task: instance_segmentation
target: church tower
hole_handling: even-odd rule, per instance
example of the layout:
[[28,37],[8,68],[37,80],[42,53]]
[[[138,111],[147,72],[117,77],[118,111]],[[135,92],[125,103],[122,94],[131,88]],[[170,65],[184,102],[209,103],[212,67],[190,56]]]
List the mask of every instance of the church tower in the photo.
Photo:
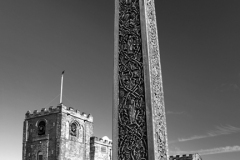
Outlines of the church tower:
[[61,104],[56,107],[51,107],[48,109],[44,108],[40,111],[35,110],[32,114],[29,110],[26,114],[25,117],[23,132],[23,160],[90,160],[90,138],[93,134],[93,117],[89,114],[81,113],[77,110],[72,109],[74,108],[63,106],[65,105]]

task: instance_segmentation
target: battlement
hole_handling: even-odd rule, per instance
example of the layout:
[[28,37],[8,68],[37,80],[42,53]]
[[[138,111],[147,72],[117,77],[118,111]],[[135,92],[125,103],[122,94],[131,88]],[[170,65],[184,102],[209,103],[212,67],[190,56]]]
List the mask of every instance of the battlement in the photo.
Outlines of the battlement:
[[169,160],[201,160],[201,156],[200,158],[199,154],[184,154],[182,155],[177,155],[171,156],[170,155]]
[[98,143],[103,145],[112,146],[112,141],[110,140],[108,140],[101,138],[93,136],[93,137],[90,138],[90,143]]
[[63,105],[62,106],[62,112],[68,114],[66,115],[71,115],[87,121],[92,122],[93,122],[93,116],[91,114],[87,114],[84,112],[80,112],[79,110],[75,110],[75,109],[71,107],[67,107]]
[[192,154],[186,154],[182,155],[178,155],[170,156],[169,160],[192,160],[192,156],[193,158]]
[[67,115],[71,115],[85,120],[91,122],[93,122],[93,118],[91,114],[87,114],[84,112],[81,113],[79,110],[75,110],[71,107],[68,107],[62,104],[61,104],[56,107],[51,106],[47,109],[48,108],[42,108],[39,112],[38,110],[34,110],[33,113],[29,110],[25,115],[25,119],[33,118],[41,116],[43,116],[55,113],[61,113],[59,112],[66,113]]
[[36,117],[50,114],[55,113],[56,113],[60,112],[61,108],[60,110],[60,106],[55,107],[51,106],[47,109],[48,108],[43,108],[39,111],[40,110],[34,110],[32,113],[29,109],[25,115],[26,120],[27,119]]

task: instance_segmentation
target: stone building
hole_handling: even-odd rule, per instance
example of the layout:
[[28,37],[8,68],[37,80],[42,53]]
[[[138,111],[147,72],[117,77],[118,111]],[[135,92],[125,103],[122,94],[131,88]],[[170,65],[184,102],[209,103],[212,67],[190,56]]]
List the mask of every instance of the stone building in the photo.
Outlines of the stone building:
[[100,138],[93,137],[93,117],[89,114],[81,113],[77,110],[72,109],[74,108],[63,106],[65,105],[61,104],[56,107],[51,107],[48,109],[44,108],[40,111],[35,110],[32,114],[29,110],[26,114],[23,129],[23,160],[111,160],[112,150],[112,144],[111,140]]
[[90,153],[91,151],[90,157],[91,155],[90,159],[93,160],[111,160],[112,158],[112,141],[106,137],[101,138],[95,137],[91,137],[90,140]]
[[202,159],[199,154],[195,153],[197,154],[191,154],[185,155],[187,154],[182,155],[178,155],[172,156],[169,157],[169,160],[202,160]]

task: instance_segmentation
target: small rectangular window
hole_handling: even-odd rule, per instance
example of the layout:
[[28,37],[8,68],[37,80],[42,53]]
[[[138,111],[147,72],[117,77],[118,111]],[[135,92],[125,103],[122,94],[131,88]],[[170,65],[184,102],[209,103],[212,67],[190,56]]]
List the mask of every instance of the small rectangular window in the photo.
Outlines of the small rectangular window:
[[106,147],[101,147],[101,151],[102,153],[106,153]]

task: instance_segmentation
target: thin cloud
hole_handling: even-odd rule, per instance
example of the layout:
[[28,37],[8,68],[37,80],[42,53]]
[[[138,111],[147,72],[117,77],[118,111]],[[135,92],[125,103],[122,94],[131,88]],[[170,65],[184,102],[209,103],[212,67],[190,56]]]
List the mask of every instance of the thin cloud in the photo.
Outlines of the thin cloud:
[[215,131],[208,132],[208,135],[211,136],[216,136],[220,135],[229,134],[240,132],[240,128],[239,128],[229,125],[226,126],[216,127],[218,129]]
[[223,153],[236,152],[240,152],[240,146],[225,146],[227,147],[222,147],[209,149],[192,151],[179,151],[181,150],[173,152],[169,151],[172,153],[174,154],[172,155],[187,154],[185,153],[190,154],[197,153],[201,155],[205,155],[218,154]]
[[179,138],[178,140],[179,142],[183,142],[187,141],[200,139],[209,137],[206,135],[196,135],[188,138]]
[[222,135],[226,135],[240,132],[240,128],[239,128],[229,125],[225,126],[218,126],[217,125],[216,130],[207,132],[207,134],[205,135],[196,135],[189,138],[179,138],[178,140],[179,142],[183,142],[193,140],[201,139],[205,138],[214,137]]
[[215,154],[224,153],[235,152],[239,152],[240,150],[240,146],[227,146],[225,147],[216,148],[205,150],[199,150],[199,154],[202,155],[206,155]]

